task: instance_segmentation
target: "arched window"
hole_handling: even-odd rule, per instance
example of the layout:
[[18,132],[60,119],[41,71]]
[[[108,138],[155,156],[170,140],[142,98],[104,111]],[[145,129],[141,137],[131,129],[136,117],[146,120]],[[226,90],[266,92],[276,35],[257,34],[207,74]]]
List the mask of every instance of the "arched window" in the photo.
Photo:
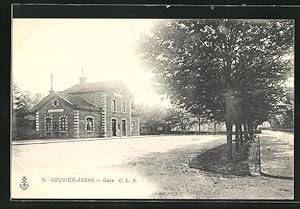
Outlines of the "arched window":
[[67,131],[68,129],[68,117],[65,115],[61,116],[59,118],[59,130],[62,131]]
[[126,104],[123,100],[121,107],[122,112],[125,113],[126,111]]
[[135,132],[135,121],[131,121],[131,131],[134,132]]
[[86,131],[94,131],[94,118],[92,116],[88,116],[87,118],[86,116]]
[[111,107],[112,111],[116,111],[117,109],[116,105],[116,101],[117,100],[113,99],[111,101]]

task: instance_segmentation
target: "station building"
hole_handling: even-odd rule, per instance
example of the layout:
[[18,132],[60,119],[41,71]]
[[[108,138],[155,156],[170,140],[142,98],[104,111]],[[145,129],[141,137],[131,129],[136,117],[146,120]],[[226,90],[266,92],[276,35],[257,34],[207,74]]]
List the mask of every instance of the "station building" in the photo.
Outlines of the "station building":
[[33,108],[32,112],[35,116],[35,127],[36,135],[42,138],[72,138],[107,137],[115,137],[136,136],[140,136],[140,124],[139,117],[133,113],[132,107],[133,95],[127,87],[122,81],[111,81],[88,83],[86,77],[81,76],[79,83],[63,91],[56,92],[51,89],[49,95],[47,96]]

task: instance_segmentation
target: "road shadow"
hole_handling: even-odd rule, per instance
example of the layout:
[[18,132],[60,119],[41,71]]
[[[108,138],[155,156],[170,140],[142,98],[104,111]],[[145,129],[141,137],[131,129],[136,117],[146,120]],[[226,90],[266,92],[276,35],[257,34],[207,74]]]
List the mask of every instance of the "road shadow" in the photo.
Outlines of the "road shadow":
[[249,166],[247,161],[248,157],[248,147],[242,147],[238,153],[235,152],[232,160],[227,159],[226,154],[226,144],[224,144],[208,150],[192,159],[190,163],[189,162],[189,167],[203,171],[224,175],[229,175],[244,176],[251,175],[250,173]]

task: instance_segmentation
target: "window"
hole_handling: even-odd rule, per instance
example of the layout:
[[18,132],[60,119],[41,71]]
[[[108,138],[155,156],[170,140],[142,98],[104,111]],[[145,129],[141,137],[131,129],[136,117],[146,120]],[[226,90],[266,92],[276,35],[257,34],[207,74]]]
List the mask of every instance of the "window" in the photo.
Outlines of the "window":
[[89,131],[94,131],[94,118],[92,117],[87,117],[86,120],[86,130]]
[[57,107],[59,103],[57,102],[59,101],[55,100],[53,102],[53,106]]
[[131,121],[131,131],[134,132],[135,132],[135,121]]
[[112,99],[112,101],[111,105],[112,111],[116,111],[117,109],[116,104],[116,100],[114,99]]
[[49,116],[45,116],[44,123],[44,130],[47,131],[51,131],[52,129],[52,117],[48,115]]
[[62,131],[67,131],[68,129],[68,125],[67,116],[63,115],[64,116],[60,116],[59,119],[59,130]]
[[122,108],[121,108],[123,113],[127,112],[126,111],[126,104],[123,100],[122,104]]

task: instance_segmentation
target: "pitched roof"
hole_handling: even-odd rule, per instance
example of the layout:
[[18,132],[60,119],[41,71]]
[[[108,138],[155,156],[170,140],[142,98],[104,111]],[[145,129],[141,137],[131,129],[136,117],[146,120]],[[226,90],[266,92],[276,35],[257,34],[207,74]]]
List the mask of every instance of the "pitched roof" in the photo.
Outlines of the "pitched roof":
[[128,95],[133,96],[133,95],[124,83],[120,80],[115,80],[113,81],[106,81],[98,82],[88,83],[81,85],[82,84],[77,84],[63,91],[65,93],[80,93],[89,92],[100,91],[115,90],[119,91],[120,90],[125,91]]
[[83,98],[76,95],[68,94],[60,92],[55,93],[67,102],[72,105],[77,106],[89,106],[94,107],[96,106],[92,104],[83,99]]
[[51,93],[36,105],[31,111],[32,112],[34,112],[41,108],[50,100],[55,96],[60,98],[74,108],[86,110],[92,110],[99,111],[100,109],[100,108],[88,102],[82,98],[76,95],[67,94],[60,92],[51,92]]
[[61,93],[63,92],[56,92],[58,93],[54,93],[57,95],[67,102],[75,108],[85,110],[94,110],[98,111],[101,109],[90,103],[81,97],[76,95]]
[[124,83],[120,80],[116,80],[114,81],[108,81],[89,83],[81,84],[77,84],[63,91],[57,92],[52,92],[39,103],[31,110],[32,112],[36,111],[42,107],[51,99],[56,96],[62,99],[68,104],[72,106],[74,108],[86,110],[92,110],[99,111],[101,107],[88,101],[83,98],[78,94],[76,93],[83,93],[99,91],[108,91],[112,90],[116,92],[122,92],[131,97],[133,97],[133,94],[131,92]]

